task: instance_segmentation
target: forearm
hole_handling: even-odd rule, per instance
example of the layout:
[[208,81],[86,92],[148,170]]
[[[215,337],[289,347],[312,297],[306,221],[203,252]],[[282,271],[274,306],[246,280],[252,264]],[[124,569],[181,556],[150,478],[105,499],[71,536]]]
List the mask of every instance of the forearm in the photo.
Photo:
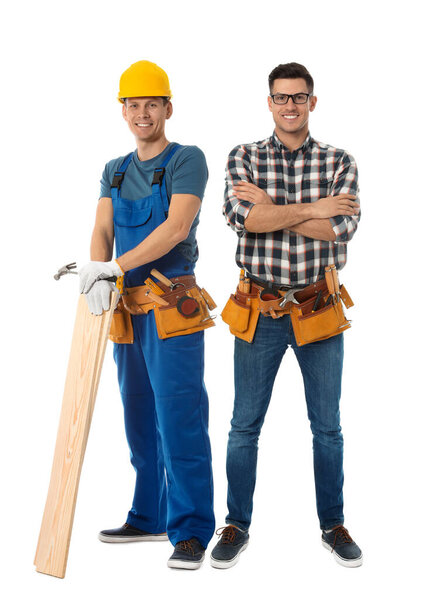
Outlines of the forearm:
[[313,218],[313,206],[309,203],[305,204],[274,205],[268,204],[255,204],[250,211],[248,216],[245,221],[245,227],[247,231],[257,233],[271,232],[293,227]]
[[112,260],[113,248],[113,233],[111,234],[105,229],[96,225],[92,233],[90,252],[90,259],[93,261],[99,261],[106,262]]
[[91,261],[97,261],[106,262],[112,260],[114,238],[113,215],[112,202],[111,198],[104,197],[99,200],[97,207],[95,223],[92,235],[90,251]]
[[138,245],[136,247],[117,258],[118,263],[124,272],[131,270],[142,265],[156,260],[167,254],[171,250],[179,243],[185,239],[186,234],[184,229],[167,220],[159,226]]
[[288,228],[292,231],[303,236],[318,240],[327,241],[335,241],[336,237],[329,219],[321,219],[315,218],[303,222]]

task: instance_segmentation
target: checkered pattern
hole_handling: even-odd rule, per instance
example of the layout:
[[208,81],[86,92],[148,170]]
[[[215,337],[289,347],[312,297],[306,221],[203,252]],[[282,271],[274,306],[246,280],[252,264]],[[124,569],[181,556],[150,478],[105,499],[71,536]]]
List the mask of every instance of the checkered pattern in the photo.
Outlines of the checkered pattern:
[[292,152],[285,147],[275,134],[261,142],[237,146],[230,153],[226,169],[225,198],[223,212],[228,224],[239,236],[236,258],[237,264],[253,275],[261,279],[284,285],[301,285],[313,283],[324,276],[324,267],[334,263],[339,270],[346,264],[347,245],[356,231],[360,216],[338,216],[330,219],[337,241],[331,242],[312,239],[285,229],[268,233],[253,233],[246,230],[245,221],[254,204],[236,198],[232,191],[233,185],[241,180],[251,182],[267,192],[276,204],[304,203],[316,201],[323,197],[345,193],[356,195],[358,203],[358,176],[357,167],[353,157],[344,151],[314,140],[309,134],[301,147]]

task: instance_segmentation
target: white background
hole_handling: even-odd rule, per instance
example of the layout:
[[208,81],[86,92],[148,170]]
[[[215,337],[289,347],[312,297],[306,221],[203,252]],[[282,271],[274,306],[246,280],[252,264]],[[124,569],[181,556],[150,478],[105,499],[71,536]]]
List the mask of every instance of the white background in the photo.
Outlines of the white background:
[[[301,598],[433,597],[433,355],[433,198],[432,171],[433,127],[433,60],[429,57],[433,35],[428,2],[262,2],[78,1],[70,3],[25,0],[3,10],[1,45],[2,66],[1,155],[2,234],[1,239],[2,309],[1,530],[1,586],[10,598],[146,597],[161,598],[282,597]],[[360,172],[362,222],[349,250],[349,262],[341,277],[357,304],[349,313],[355,324],[347,334],[341,420],[345,438],[345,522],[366,556],[362,569],[341,569],[321,546],[315,506],[310,434],[300,374],[290,350],[281,367],[261,439],[251,545],[235,569],[213,570],[207,560],[199,572],[175,572],[166,567],[170,544],[103,545],[97,541],[98,529],[122,525],[130,504],[134,479],[124,435],[114,364],[108,349],[82,474],[66,579],[60,580],[36,573],[32,564],[48,485],[77,298],[77,279],[69,276],[56,283],[52,276],[64,262],[86,262],[103,164],[135,148],[116,99],[120,73],[138,59],[151,59],[169,72],[175,112],[166,129],[169,139],[202,147],[211,170],[200,223],[198,278],[222,308],[239,275],[234,260],[236,237],[220,216],[226,155],[235,144],[267,138],[274,125],[266,104],[268,74],[278,63],[296,61],[306,65],[314,77],[318,104],[310,119],[313,137],[349,151],[356,157]],[[225,450],[233,399],[231,338],[224,323],[206,333],[206,378],[210,399],[210,431],[214,459],[216,524],[222,526],[226,512]]]

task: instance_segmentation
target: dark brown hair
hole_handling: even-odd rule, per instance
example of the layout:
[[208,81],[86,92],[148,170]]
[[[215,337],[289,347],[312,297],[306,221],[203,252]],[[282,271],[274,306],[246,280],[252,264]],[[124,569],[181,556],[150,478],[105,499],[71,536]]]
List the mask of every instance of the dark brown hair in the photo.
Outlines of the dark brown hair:
[[270,74],[268,79],[270,92],[272,92],[275,79],[293,79],[300,78],[304,79],[307,85],[308,92],[312,95],[314,87],[314,81],[307,69],[299,63],[291,62],[292,63],[281,64],[274,68]]
[[[159,98],[161,98],[164,106],[169,103],[170,98],[168,97],[159,96]],[[129,98],[123,98],[122,100],[124,103],[125,105],[125,101]]]

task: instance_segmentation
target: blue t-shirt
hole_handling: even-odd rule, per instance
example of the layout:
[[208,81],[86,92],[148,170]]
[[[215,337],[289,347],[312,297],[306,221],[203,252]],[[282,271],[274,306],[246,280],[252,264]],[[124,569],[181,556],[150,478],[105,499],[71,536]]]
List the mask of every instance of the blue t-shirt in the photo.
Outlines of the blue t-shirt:
[[[165,183],[169,201],[173,194],[192,194],[199,197],[202,201],[208,177],[208,171],[205,157],[202,151],[196,146],[181,146],[172,157],[165,169]],[[151,195],[151,183],[153,178],[154,168],[159,168],[175,143],[170,143],[160,154],[150,160],[140,161],[136,150],[128,167],[120,189],[121,197],[133,201]],[[199,222],[199,211],[198,211],[187,238],[175,247],[188,260],[194,263],[198,257],[198,250],[196,240],[196,232]],[[106,164],[102,176],[100,197],[111,197],[111,184],[115,171],[120,168],[125,156],[112,160]]]

